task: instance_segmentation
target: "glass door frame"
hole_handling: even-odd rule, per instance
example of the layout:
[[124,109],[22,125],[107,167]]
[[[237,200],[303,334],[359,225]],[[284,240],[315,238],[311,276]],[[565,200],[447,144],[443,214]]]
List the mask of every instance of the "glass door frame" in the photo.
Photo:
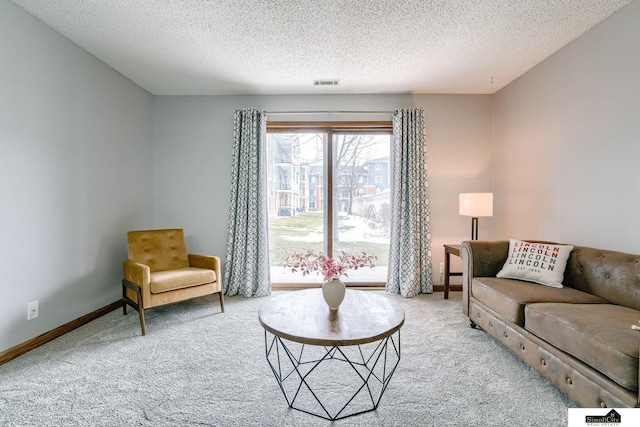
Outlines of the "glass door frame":
[[[323,191],[325,202],[323,207],[326,223],[324,246],[324,252],[327,256],[333,257],[334,216],[335,212],[334,199],[334,177],[333,170],[335,166],[333,162],[334,152],[334,134],[382,134],[389,135],[393,133],[392,121],[322,122],[309,122],[267,121],[267,133],[283,133],[310,132],[325,133],[327,137],[327,144],[323,147],[325,160],[323,167],[327,178]],[[297,283],[284,283],[272,282],[272,287],[276,289],[286,289],[309,288],[309,284]],[[363,287],[385,287],[385,281],[380,282],[358,282],[350,287],[356,288]]]

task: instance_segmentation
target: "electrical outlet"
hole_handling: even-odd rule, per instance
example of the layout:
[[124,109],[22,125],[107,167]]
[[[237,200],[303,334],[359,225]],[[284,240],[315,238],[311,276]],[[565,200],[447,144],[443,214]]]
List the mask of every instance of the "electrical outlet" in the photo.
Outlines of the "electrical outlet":
[[39,302],[40,301],[36,300],[29,303],[28,302],[27,313],[27,320],[32,320],[38,317],[39,315]]
[[440,264],[440,274],[444,274],[444,264],[442,261]]

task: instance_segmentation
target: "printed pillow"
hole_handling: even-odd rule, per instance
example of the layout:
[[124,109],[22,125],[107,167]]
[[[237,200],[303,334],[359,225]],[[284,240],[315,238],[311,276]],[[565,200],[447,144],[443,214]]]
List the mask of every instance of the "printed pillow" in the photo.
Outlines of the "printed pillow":
[[533,243],[511,239],[510,238],[509,255],[502,269],[497,275],[498,278],[506,278],[524,280],[556,288],[563,288],[562,282],[567,261],[574,246],[568,245],[554,245],[542,243]]

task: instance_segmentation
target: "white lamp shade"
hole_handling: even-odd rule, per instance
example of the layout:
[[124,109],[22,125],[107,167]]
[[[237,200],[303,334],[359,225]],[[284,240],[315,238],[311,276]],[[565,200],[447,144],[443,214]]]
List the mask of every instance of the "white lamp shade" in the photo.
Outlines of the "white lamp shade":
[[464,216],[479,217],[489,217],[493,215],[493,193],[459,193],[459,214]]

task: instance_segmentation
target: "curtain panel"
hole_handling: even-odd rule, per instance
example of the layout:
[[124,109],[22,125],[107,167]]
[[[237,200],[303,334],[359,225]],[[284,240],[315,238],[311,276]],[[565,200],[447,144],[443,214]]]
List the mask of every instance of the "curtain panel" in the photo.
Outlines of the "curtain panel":
[[420,108],[394,110],[393,119],[393,133],[391,169],[392,178],[390,250],[386,291],[406,297],[413,297],[420,293],[429,293],[433,292],[430,221],[424,124],[424,110]]
[[229,212],[226,264],[223,283],[226,295],[261,296],[265,296],[271,294],[271,287],[269,263],[266,187],[266,115],[264,111],[252,109],[235,110],[234,123],[231,192]]

